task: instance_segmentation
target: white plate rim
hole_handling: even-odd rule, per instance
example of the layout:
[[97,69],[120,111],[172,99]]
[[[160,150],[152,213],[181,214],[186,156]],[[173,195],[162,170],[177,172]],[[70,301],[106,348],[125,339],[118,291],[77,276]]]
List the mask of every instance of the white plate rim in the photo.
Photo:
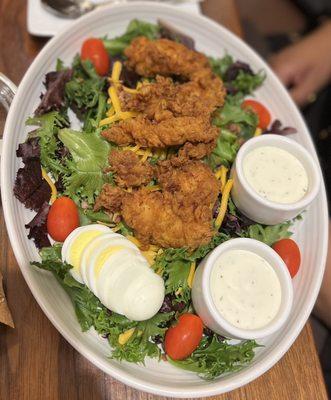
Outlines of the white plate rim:
[[[5,125],[2,158],[1,163],[1,192],[5,220],[9,237],[14,253],[26,282],[36,300],[48,318],[65,339],[79,352],[95,365],[106,373],[111,375],[120,381],[137,389],[158,395],[180,397],[189,397],[193,398],[221,394],[244,385],[260,376],[274,365],[286,352],[298,336],[307,321],[317,297],[325,269],[320,268],[310,298],[305,300],[302,314],[297,315],[295,327],[286,334],[278,345],[267,358],[258,362],[253,369],[234,377],[232,382],[220,383],[221,388],[195,387],[191,390],[177,388],[170,390],[167,386],[155,384],[148,384],[142,379],[137,378],[117,367],[109,365],[107,367],[95,357],[94,353],[71,337],[70,331],[55,318],[44,305],[38,293],[38,289],[24,270],[23,265],[25,261],[22,249],[23,244],[18,243],[16,231],[11,223],[13,219],[13,215],[11,203],[12,193],[12,183],[9,179],[9,167],[10,161],[16,154],[9,154],[8,150],[10,139],[10,128],[14,121],[19,99],[24,93],[30,77],[37,68],[40,61],[52,46],[59,41],[69,32],[89,20],[91,16],[104,13],[105,7],[82,17],[49,41],[37,56],[25,74],[10,109]],[[133,3],[114,5],[110,6],[111,10],[124,8],[145,7],[176,11],[185,17],[194,20],[198,23],[212,26],[238,45],[246,47],[246,51],[251,53],[252,57],[258,57],[266,72],[279,82],[279,90],[283,96],[289,98],[286,90],[267,64],[263,62],[256,52],[244,43],[230,31],[204,16],[196,15],[165,4],[138,1]],[[323,239],[321,260],[325,263],[327,252],[328,226],[326,222],[321,233]],[[328,214],[325,187],[323,182],[321,190],[323,206],[323,220],[328,221]],[[298,119],[303,119],[295,105],[292,110]],[[315,149],[310,135],[307,136],[309,143],[314,150],[314,158],[317,159]]]

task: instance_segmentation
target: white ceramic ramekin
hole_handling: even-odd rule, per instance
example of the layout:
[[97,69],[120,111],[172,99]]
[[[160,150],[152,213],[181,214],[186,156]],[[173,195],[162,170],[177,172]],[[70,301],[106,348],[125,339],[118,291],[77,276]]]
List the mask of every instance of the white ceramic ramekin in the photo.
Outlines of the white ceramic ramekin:
[[[292,219],[305,210],[314,199],[318,193],[320,186],[320,176],[318,166],[306,149],[294,141],[280,135],[266,134],[249,140],[240,148],[230,174],[234,180],[233,188],[231,194],[233,200],[235,204],[241,212],[251,219],[257,222],[268,225],[274,225]],[[246,155],[253,150],[262,146],[272,146],[280,148],[289,152],[297,158],[303,165],[308,175],[309,184],[308,191],[304,197],[297,202],[289,204],[282,204],[270,201],[260,196],[249,184],[245,178],[243,171],[243,161]]]
[[[256,339],[265,337],[274,333],[282,327],[289,316],[291,310],[293,298],[293,290],[291,278],[287,268],[285,264],[278,254],[269,246],[257,240],[245,238],[230,239],[217,247],[200,263],[195,275],[192,290],[192,299],[195,310],[202,319],[205,325],[219,334],[228,338],[241,339]],[[253,330],[243,329],[234,326],[221,316],[217,310],[212,298],[210,287],[211,272],[219,256],[226,251],[236,249],[245,250],[253,252],[265,259],[272,267],[276,273],[280,282],[282,295],[280,308],[276,316],[269,324],[262,328]]]

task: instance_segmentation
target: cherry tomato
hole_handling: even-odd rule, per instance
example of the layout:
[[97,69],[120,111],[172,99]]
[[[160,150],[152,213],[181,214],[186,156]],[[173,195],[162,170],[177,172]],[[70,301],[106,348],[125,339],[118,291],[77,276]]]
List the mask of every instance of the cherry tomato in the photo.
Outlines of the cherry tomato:
[[107,74],[109,70],[110,64],[109,56],[103,43],[101,39],[91,38],[85,40],[82,46],[81,51],[81,60],[90,60],[94,66],[98,74],[102,76]]
[[54,201],[49,211],[47,219],[47,230],[49,234],[54,240],[59,242],[63,242],[71,232],[79,226],[79,216],[77,207],[73,200],[67,197],[61,197]]
[[279,255],[283,260],[289,271],[292,278],[296,275],[299,269],[301,261],[301,257],[300,250],[296,242],[291,239],[281,239],[272,246],[272,247]]
[[259,123],[258,122],[258,127],[262,129],[266,129],[269,125],[271,121],[271,116],[268,110],[264,105],[257,101],[250,99],[243,101],[242,107],[245,109],[250,109],[258,115]]
[[177,325],[169,328],[166,333],[165,338],[165,350],[168,355],[174,360],[181,360],[187,358],[198,346],[201,340],[203,332],[203,323],[200,317],[194,314],[186,313],[179,317]]

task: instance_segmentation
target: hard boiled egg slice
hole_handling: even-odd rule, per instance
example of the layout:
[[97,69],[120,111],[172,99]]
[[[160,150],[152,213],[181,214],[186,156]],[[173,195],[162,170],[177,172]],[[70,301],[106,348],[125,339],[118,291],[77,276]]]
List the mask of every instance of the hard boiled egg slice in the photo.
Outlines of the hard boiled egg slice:
[[124,294],[129,286],[130,287],[133,282],[143,276],[146,271],[146,266],[136,262],[137,253],[136,250],[128,249],[123,253],[119,253],[109,258],[105,264],[100,274],[97,284],[97,289],[100,300],[105,306],[118,313],[125,314],[125,306],[123,302]]
[[88,243],[83,252],[81,258],[81,265],[80,270],[82,278],[85,284],[89,287],[89,276],[88,278],[91,262],[91,258],[95,252],[98,248],[100,244],[104,242],[109,244],[113,239],[118,238],[123,236],[121,235],[110,231],[107,232],[95,237]]
[[95,238],[106,233],[112,232],[110,228],[106,226],[99,224],[93,224],[76,228],[66,239],[63,244],[61,255],[62,256],[62,260],[72,265],[73,267],[70,271],[73,277],[80,283],[84,283],[80,270],[81,258],[83,252],[86,246]]
[[124,310],[126,317],[135,321],[140,321],[152,318],[160,309],[164,300],[165,292],[164,282],[162,278],[151,270],[147,271],[137,279],[128,287],[123,296]]
[[104,235],[96,238],[91,244],[91,249],[89,253],[88,259],[86,261],[87,267],[84,266],[86,275],[86,281],[84,281],[97,297],[98,295],[97,289],[96,285],[99,278],[101,272],[104,267],[106,260],[119,252],[122,254],[130,249],[136,251],[135,246],[124,237],[120,235],[116,237],[111,237]]

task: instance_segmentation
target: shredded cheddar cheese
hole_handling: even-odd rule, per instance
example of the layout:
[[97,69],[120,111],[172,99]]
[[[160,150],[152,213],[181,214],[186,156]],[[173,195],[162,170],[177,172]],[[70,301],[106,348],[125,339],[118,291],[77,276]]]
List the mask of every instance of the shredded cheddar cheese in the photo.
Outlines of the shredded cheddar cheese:
[[57,196],[57,190],[54,184],[51,179],[48,175],[46,171],[42,168],[41,168],[43,180],[44,179],[50,187],[51,189],[51,195],[50,202],[51,204],[56,200]]
[[121,345],[125,345],[135,332],[135,328],[131,328],[119,335],[118,339],[118,343]]
[[115,86],[110,86],[109,91],[109,95],[112,101],[112,104],[114,108],[115,112],[115,114],[119,114],[121,112],[121,108],[120,101],[118,97],[117,92]]
[[142,248],[142,245],[138,239],[130,235],[127,235],[126,238],[136,245],[136,246],[140,248],[141,246]]
[[131,146],[127,146],[123,147],[123,150],[127,150],[135,152],[139,152],[137,151],[141,148],[139,147],[141,146],[137,145],[133,147]]
[[222,165],[220,169],[221,174],[220,176],[221,186],[220,188],[222,194],[223,191],[226,183],[227,171],[228,173],[228,168],[226,168],[226,167]]
[[106,115],[109,117],[113,116],[115,113],[115,111],[112,105],[108,111],[107,111]]
[[112,83],[119,83],[120,76],[122,69],[122,63],[118,61],[117,60],[114,64],[112,71],[111,78]]
[[233,183],[233,179],[229,179],[226,183],[223,190],[220,208],[219,212],[215,221],[215,225],[217,229],[219,229],[223,221],[227,208],[229,198],[231,189],[232,189]]
[[123,86],[122,85],[123,90],[128,93],[132,94],[136,94],[139,92],[137,91],[139,90],[130,88]]
[[215,173],[215,175],[216,179],[220,179],[222,170],[221,169],[220,167]]
[[154,264],[157,253],[155,251],[147,250],[148,251],[143,251],[141,252],[142,254],[146,259],[150,265],[151,267]]
[[[114,64],[111,76],[109,79],[110,85],[108,92],[109,97],[107,103],[112,105],[106,114],[108,116],[100,121],[99,126],[107,125],[118,121],[136,117],[139,113],[132,111],[121,111],[121,105],[120,100],[118,96],[117,89],[121,85],[120,76],[122,69],[122,65],[118,60]],[[123,86],[123,90],[129,90],[134,91],[134,89],[124,88]]]
[[146,149],[145,152],[145,153],[142,158],[141,161],[144,162],[146,161],[148,157],[150,157],[152,153],[150,149]]
[[152,186],[147,186],[146,189],[147,190],[151,192],[157,191],[161,190],[161,187],[158,185],[154,185]]
[[254,137],[259,136],[262,134],[262,129],[260,128],[256,128],[254,135]]
[[189,287],[192,288],[193,284],[193,280],[195,275],[196,263],[197,262],[192,262],[191,264],[190,271],[188,276],[187,281]]

